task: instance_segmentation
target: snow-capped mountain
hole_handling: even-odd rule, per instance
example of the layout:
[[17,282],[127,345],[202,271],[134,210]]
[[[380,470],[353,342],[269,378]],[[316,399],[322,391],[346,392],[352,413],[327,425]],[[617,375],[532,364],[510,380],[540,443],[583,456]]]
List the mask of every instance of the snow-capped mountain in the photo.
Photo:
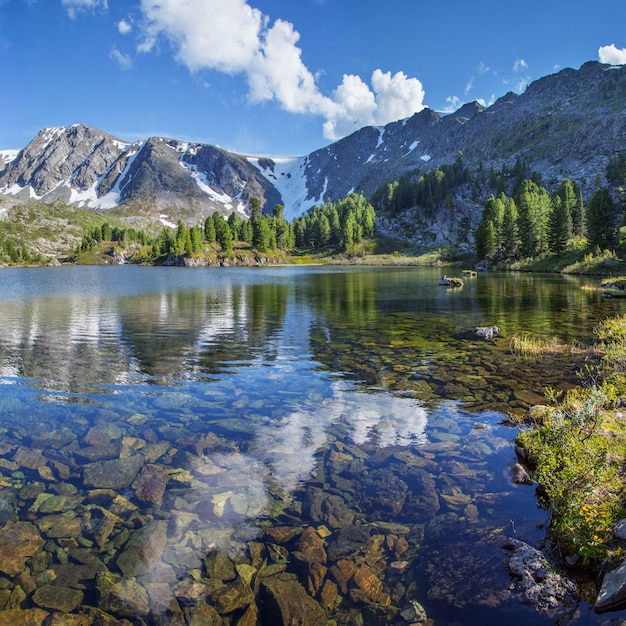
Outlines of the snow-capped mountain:
[[225,215],[235,211],[245,213],[250,197],[258,197],[268,212],[278,203],[285,205],[285,216],[290,219],[328,198],[334,202],[352,191],[370,192],[410,171],[452,162],[460,151],[469,168],[499,168],[521,157],[531,170],[541,173],[545,185],[556,184],[566,176],[578,181],[585,192],[593,188],[596,175],[604,176],[607,160],[626,145],[626,68],[588,62],[578,70],[566,69],[533,82],[521,96],[510,92],[486,108],[475,102],[465,105],[451,115],[441,115],[429,109],[383,127],[364,127],[346,138],[303,157],[292,158],[246,157],[212,146],[156,137],[132,143],[85,125],[44,129],[21,151],[0,151],[0,194],[12,196],[20,200],[37,199],[47,202],[59,200],[102,212],[121,205],[126,215],[138,214],[196,223],[216,210]]

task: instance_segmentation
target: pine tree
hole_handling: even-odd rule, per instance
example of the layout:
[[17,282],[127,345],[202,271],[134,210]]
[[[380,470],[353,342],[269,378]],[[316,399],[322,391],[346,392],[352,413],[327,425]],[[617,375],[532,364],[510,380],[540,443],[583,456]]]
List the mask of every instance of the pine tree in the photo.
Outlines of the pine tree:
[[517,229],[518,213],[517,207],[513,198],[509,198],[506,203],[503,217],[502,230],[502,248],[506,258],[514,257],[517,253],[519,242]]
[[531,257],[543,252],[547,242],[547,227],[551,201],[548,192],[531,180],[526,180],[521,185],[516,202],[518,213],[518,233],[520,241],[520,253],[526,257]]
[[489,219],[482,219],[475,232],[475,241],[476,253],[480,259],[486,258],[496,252],[497,248],[497,238],[496,229],[493,222]]
[[[548,242],[550,251],[555,254],[560,254],[566,250],[568,241],[571,235],[572,228],[570,207],[557,192],[553,200],[549,219]],[[571,200],[575,201],[574,195],[572,190]]]
[[589,201],[587,209],[587,237],[588,241],[591,246],[597,246],[602,249],[608,249],[615,245],[617,238],[618,211],[607,189],[603,187],[598,187]]

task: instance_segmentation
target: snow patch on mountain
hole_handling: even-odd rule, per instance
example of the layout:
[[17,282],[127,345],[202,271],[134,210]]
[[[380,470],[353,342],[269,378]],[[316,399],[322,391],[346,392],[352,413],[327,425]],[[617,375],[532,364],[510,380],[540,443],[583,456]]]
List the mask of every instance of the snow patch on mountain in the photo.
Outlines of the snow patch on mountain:
[[16,159],[17,155],[19,154],[20,150],[0,150],[0,169],[3,169],[7,165]]
[[383,138],[385,133],[385,128],[383,127],[377,127],[378,132],[379,130],[379,135],[378,142],[376,146],[377,150],[384,142]]
[[318,203],[319,199],[309,197],[306,169],[308,162],[308,157],[298,157],[296,158],[276,158],[271,160],[255,158],[249,158],[248,161],[257,168],[268,181],[273,184],[280,193],[285,210],[284,217],[289,221],[301,215],[314,205]]
[[190,175],[202,192],[206,194],[215,202],[222,205],[228,212],[235,211],[239,213],[243,216],[247,217],[246,208],[246,204],[240,200],[245,184],[243,185],[242,189],[236,196],[232,197],[222,191],[219,191],[212,188],[209,180],[206,174],[198,170],[196,166],[180,159],[179,163]]

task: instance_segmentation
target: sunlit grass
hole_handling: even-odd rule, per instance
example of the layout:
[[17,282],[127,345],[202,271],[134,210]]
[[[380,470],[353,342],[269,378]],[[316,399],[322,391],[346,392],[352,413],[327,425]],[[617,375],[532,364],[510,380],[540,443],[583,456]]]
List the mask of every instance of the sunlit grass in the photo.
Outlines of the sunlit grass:
[[511,353],[518,357],[526,359],[536,359],[541,358],[546,355],[568,355],[581,350],[579,344],[568,344],[560,341],[558,337],[554,336],[546,338],[530,333],[523,332],[512,336],[510,343],[510,349]]

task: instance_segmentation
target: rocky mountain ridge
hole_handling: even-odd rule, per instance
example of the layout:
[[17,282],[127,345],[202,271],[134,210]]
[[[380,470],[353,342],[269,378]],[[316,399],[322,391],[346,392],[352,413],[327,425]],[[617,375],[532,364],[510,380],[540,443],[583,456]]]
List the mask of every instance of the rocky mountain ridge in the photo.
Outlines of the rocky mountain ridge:
[[523,94],[508,93],[486,108],[473,101],[447,116],[428,109],[382,127],[365,127],[343,139],[303,157],[281,159],[243,156],[213,146],[157,137],[132,143],[120,140],[103,131],[82,124],[42,130],[26,147],[17,152],[0,151],[0,194],[24,201],[35,198],[48,202],[59,200],[101,212],[122,206],[127,214],[138,212],[169,224],[179,219],[194,224],[216,210],[226,216],[236,210],[244,215],[250,197],[259,197],[268,211],[277,203],[285,205],[285,215],[289,220],[317,203],[337,200],[354,190],[370,194],[382,184],[392,181],[409,171],[422,170],[453,161],[460,151],[469,168],[499,168],[521,158],[550,186],[567,176],[577,181],[587,194],[592,190],[597,175],[604,176],[607,161],[626,144],[626,67],[589,62],[577,70],[566,69],[531,83]]

